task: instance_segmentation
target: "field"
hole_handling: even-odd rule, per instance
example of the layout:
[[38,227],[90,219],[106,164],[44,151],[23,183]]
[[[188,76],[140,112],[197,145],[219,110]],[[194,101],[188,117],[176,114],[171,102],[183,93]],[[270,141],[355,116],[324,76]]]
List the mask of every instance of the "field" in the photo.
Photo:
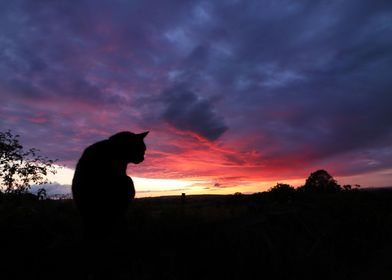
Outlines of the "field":
[[[322,279],[392,279],[392,265],[389,258],[392,251],[392,192],[388,190],[371,191],[343,191],[331,194],[300,194],[290,197],[277,197],[267,193],[250,195],[208,196],[187,196],[184,202],[180,197],[170,197],[135,199],[128,212],[129,238],[132,247],[124,261],[129,269],[130,277],[121,279]],[[1,279],[87,279],[83,268],[87,258],[82,249],[82,233],[81,222],[72,200],[3,199],[0,203]]]

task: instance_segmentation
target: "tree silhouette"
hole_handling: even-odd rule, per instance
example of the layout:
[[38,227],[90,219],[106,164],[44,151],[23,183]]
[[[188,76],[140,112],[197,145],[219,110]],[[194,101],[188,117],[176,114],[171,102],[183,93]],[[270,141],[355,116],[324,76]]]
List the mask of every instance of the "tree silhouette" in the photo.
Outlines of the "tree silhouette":
[[307,179],[304,186],[303,185],[302,189],[307,191],[326,192],[335,192],[341,190],[341,187],[337,182],[327,171],[323,170],[318,170],[314,172],[310,174],[310,175]]
[[35,149],[31,149],[25,150],[19,141],[19,135],[13,135],[10,130],[4,132],[0,132],[0,184],[1,188],[0,191],[4,191],[6,193],[11,193],[18,194],[25,193],[30,188],[31,184],[41,184],[48,183],[47,175],[50,173],[55,174],[56,172],[55,168],[53,165],[55,161],[42,156],[38,154],[39,150]]
[[47,194],[46,189],[42,188],[40,188],[37,192],[37,196],[39,200],[43,200],[47,199]]
[[270,188],[268,191],[273,198],[282,201],[289,201],[295,193],[295,188],[292,186],[288,184],[281,183],[277,183],[274,187]]

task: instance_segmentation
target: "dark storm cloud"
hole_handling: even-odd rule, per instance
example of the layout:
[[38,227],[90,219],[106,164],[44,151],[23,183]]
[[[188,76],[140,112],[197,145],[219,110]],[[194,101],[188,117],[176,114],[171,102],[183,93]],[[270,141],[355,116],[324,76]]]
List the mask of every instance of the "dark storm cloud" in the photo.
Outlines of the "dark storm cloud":
[[[239,154],[252,150],[260,151],[263,166],[291,166],[295,175],[304,165],[315,166],[327,162],[345,162],[340,166],[345,174],[364,172],[368,170],[391,168],[390,155],[392,139],[391,89],[392,55],[392,2],[363,0],[307,1],[276,0],[250,1],[87,1],[4,1],[0,5],[0,95],[6,102],[0,103],[1,128],[15,128],[21,135],[25,134],[33,146],[41,145],[40,139],[47,139],[44,147],[68,159],[74,158],[82,146],[120,129],[150,126],[159,131],[162,120],[181,131],[191,131],[211,140],[218,139],[228,146],[233,145]],[[234,155],[226,159],[233,164],[241,165]],[[57,148],[62,139],[73,139]]]
[[[386,35],[391,32],[391,5],[387,2],[377,2],[377,6],[371,1],[350,2],[331,2],[313,1],[308,4],[300,4],[286,5],[286,9],[274,10],[272,2],[268,2],[271,9],[267,8],[264,1],[261,5],[265,8],[253,6],[254,12],[236,14],[233,10],[229,9],[220,11],[229,24],[226,32],[220,33],[231,42],[233,54],[230,61],[232,71],[219,72],[216,76],[224,81],[231,82],[236,91],[232,91],[232,97],[224,107],[231,109],[235,116],[243,113],[244,117],[237,127],[228,119],[231,128],[237,128],[245,133],[253,132],[260,141],[252,145],[265,151],[264,158],[294,164],[290,159],[315,162],[340,154],[343,160],[345,154],[375,147],[390,147],[392,120],[390,108],[392,97],[388,92],[391,87],[391,83],[387,76],[390,71],[392,58],[391,37]],[[258,132],[265,136],[257,137]],[[387,158],[382,161],[387,164]]]
[[212,103],[207,100],[200,98],[193,92],[190,91],[181,86],[177,86],[177,87],[169,89],[163,92],[161,99],[165,106],[165,107],[162,117],[166,121],[178,129],[181,130],[194,132],[210,140],[215,140],[221,136],[227,129],[227,127],[222,119],[214,112]]

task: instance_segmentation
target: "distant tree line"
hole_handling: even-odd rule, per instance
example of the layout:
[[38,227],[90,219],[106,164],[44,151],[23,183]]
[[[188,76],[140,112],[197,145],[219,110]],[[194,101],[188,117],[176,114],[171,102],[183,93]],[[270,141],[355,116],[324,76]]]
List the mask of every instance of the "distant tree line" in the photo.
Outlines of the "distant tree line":
[[279,199],[286,199],[291,197],[297,193],[309,193],[313,194],[320,193],[334,193],[342,191],[346,191],[359,188],[361,185],[345,185],[341,186],[327,171],[320,169],[310,174],[306,180],[304,185],[296,188],[288,184],[278,183],[266,192]]

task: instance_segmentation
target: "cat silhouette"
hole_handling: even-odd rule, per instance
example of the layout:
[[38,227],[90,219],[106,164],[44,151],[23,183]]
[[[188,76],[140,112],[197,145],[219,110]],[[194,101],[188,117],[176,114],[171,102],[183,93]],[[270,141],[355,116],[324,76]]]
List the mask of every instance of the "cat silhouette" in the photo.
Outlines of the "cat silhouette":
[[126,233],[126,213],[129,205],[135,195],[134,185],[132,179],[126,175],[127,165],[130,163],[138,164],[143,162],[146,149],[144,139],[148,132],[137,134],[128,131],[124,131],[113,135],[108,139],[95,143],[85,149],[77,164],[72,183],[72,193],[77,208],[81,216],[84,230],[84,237],[85,243],[89,256],[93,259],[105,259],[106,255],[114,248],[125,248],[127,240]]

